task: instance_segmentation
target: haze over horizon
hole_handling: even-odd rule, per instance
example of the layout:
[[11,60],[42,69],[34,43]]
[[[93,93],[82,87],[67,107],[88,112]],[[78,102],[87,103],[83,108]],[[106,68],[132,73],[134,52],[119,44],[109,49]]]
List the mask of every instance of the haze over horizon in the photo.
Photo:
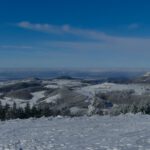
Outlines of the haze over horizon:
[[21,0],[6,0],[0,2],[0,68],[130,68],[128,69],[136,68],[140,69],[149,68],[150,64],[150,19],[149,21],[150,13],[150,1],[144,0],[139,0],[135,1],[127,0],[119,1],[121,0],[81,0],[83,1],[78,0],[74,1],[66,0],[61,1],[59,0]]

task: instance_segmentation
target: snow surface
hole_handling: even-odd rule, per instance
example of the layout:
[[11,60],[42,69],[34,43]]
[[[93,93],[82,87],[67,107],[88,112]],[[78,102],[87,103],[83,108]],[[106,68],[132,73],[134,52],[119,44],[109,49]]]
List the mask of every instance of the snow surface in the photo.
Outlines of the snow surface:
[[61,94],[56,94],[56,95],[49,97],[44,100],[46,103],[56,103],[57,100],[61,98]]
[[38,91],[40,92],[36,92],[32,93],[33,97],[29,102],[31,107],[32,106],[34,105],[38,103],[36,102],[40,99],[46,97],[44,95],[45,91]]
[[85,86],[86,87],[81,87],[76,90],[78,92],[85,95],[90,96],[95,95],[95,93],[102,92],[118,91],[129,90],[134,90],[135,92],[135,94],[140,95],[146,92],[149,92],[150,88],[150,84],[123,84],[107,83],[108,82],[100,84]]
[[149,77],[150,76],[150,72],[148,72],[144,74],[143,77]]
[[137,114],[137,115],[128,114],[126,115],[121,115],[116,117],[104,116],[81,117],[73,118],[65,118],[61,117],[51,118],[53,117],[47,118],[34,119],[20,120],[12,120],[4,122],[0,122],[0,150],[150,150],[150,116],[146,115]]
[[[145,93],[150,95],[150,84],[123,84],[107,83],[102,83],[94,85],[86,84],[82,83],[82,81],[78,80],[72,80],[58,79],[55,79],[51,80],[43,80],[42,83],[41,87],[43,86],[47,88],[52,88],[56,90],[58,88],[71,87],[77,94],[79,93],[87,97],[86,102],[90,102],[94,97],[96,93],[103,92],[117,91],[130,90],[134,90],[137,95],[145,94]],[[0,100],[2,104],[2,105],[6,105],[6,103],[13,107],[13,105],[14,101],[16,103],[18,107],[25,107],[28,102],[32,107],[34,104],[38,104],[42,98],[42,102],[44,102],[44,96],[45,98],[45,102],[48,103],[52,102],[55,103],[56,103],[57,100],[61,98],[61,95],[57,95],[46,97],[45,97],[44,93],[46,91],[37,91],[39,92],[31,93],[33,96],[33,98],[29,100],[17,99],[13,98],[5,97],[1,99]],[[1,82],[0,83],[0,87],[7,85],[13,84],[21,82],[30,82],[30,80],[13,80],[15,81]],[[0,91],[0,95],[2,94]]]
[[37,101],[41,98],[45,97],[44,94],[45,91],[41,91],[37,92],[31,93],[33,96],[33,98],[29,100],[18,99],[14,98],[4,97],[4,99],[0,99],[1,102],[4,107],[6,104],[10,104],[8,105],[13,106],[14,102],[16,103],[17,107],[25,107],[27,103],[29,103],[31,107],[36,104],[37,104]]

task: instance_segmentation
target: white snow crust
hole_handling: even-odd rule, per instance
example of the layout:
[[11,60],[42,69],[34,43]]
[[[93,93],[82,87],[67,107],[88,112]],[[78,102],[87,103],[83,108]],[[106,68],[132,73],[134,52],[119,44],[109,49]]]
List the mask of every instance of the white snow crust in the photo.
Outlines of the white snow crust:
[[0,122],[0,150],[150,150],[150,116],[146,115],[137,114],[137,115],[128,114],[126,115],[121,115],[116,117],[104,116],[81,117],[73,118],[58,117],[54,118],[53,117],[47,118],[34,119],[20,120],[12,120],[4,122]]

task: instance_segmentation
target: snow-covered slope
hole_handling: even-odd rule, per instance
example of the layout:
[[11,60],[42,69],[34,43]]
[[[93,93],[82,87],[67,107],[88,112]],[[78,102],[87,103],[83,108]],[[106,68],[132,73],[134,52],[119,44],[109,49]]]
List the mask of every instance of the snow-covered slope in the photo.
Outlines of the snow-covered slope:
[[136,92],[134,93],[139,95],[145,93],[149,88],[150,90],[150,84],[121,84],[109,83],[105,82],[107,83],[95,84],[97,85],[91,85],[83,87],[77,89],[78,92],[86,95],[94,95],[95,93],[102,92],[117,91],[129,90],[133,90]]
[[[49,103],[56,100],[61,97],[60,94],[61,93],[56,93],[56,95],[48,95],[48,97],[47,97],[43,94],[48,91],[52,91],[51,93],[56,90],[66,88],[75,88],[80,87],[87,84],[83,84],[80,80],[69,80],[63,79],[45,80],[40,80],[42,81],[36,80],[32,80],[26,79],[28,80],[21,80],[4,82],[0,82],[0,100],[2,104],[2,105],[6,105],[6,103],[12,106],[14,102],[18,105],[16,106],[22,107],[26,106],[27,102],[28,104],[29,102],[32,107],[34,104],[38,104],[40,99],[43,98],[43,102]],[[32,98],[28,99],[24,99],[18,98],[16,97],[20,97],[19,90],[25,91],[26,95],[28,93],[32,95]],[[12,93],[18,91],[16,95],[15,93],[15,97],[13,97],[14,93]],[[38,88],[40,88],[37,91],[34,89]],[[24,84],[27,86],[29,87],[25,87],[24,88]],[[28,83],[30,85],[28,86]],[[38,86],[36,85],[37,83],[38,85]],[[40,89],[41,87],[41,90],[39,90]],[[31,91],[33,90],[34,92]],[[7,94],[10,93],[12,94]],[[25,95],[24,93],[24,95],[23,98]],[[33,86],[32,84],[33,82]]]
[[150,72],[147,72],[141,76],[134,79],[133,82],[138,83],[150,83]]
[[0,122],[0,150],[149,150],[150,146],[150,116],[137,114],[138,115],[133,115],[127,114],[129,115],[121,115],[117,117],[113,117],[105,116],[101,117],[97,116],[89,117],[65,118],[59,117],[55,118],[49,117],[51,118],[32,119],[24,120],[12,120],[4,122]]
[[146,77],[150,76],[150,72],[147,72],[142,76]]
[[[131,104],[137,101],[131,101],[131,103],[126,103],[129,98],[136,99],[138,97],[131,97],[134,95],[139,96],[139,102],[145,100],[145,99],[149,101],[150,97],[150,84],[144,84],[139,83],[133,84],[134,83],[126,84],[107,83],[109,82],[93,84],[86,82],[82,80],[76,79],[53,79],[49,80],[31,79],[26,80],[21,80],[5,82],[1,83],[0,90],[0,101],[4,107],[8,104],[12,107],[15,101],[17,107],[25,107],[29,103],[31,107],[36,106],[37,108],[44,109],[47,107],[54,113],[51,114],[56,114],[60,113],[60,115],[70,115],[73,109],[80,110],[81,114],[84,115],[88,113],[90,108],[94,109],[96,114],[101,114],[102,109],[108,109],[113,107],[117,102],[109,96],[110,95],[104,96],[108,98],[106,100],[101,94],[112,92],[116,92],[121,94],[118,96],[117,106],[119,103],[118,101],[121,101],[125,96],[123,104]],[[128,92],[130,93],[123,93]]]

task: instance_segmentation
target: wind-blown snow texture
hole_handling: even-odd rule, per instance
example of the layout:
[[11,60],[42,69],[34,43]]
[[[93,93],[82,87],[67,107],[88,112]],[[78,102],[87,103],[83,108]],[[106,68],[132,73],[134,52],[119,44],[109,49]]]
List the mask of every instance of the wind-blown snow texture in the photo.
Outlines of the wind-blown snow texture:
[[4,122],[0,122],[0,150],[150,150],[150,116],[146,115],[139,115],[141,114],[134,115],[128,114],[126,115],[121,115],[116,117],[104,116],[81,117],[75,118],[62,118],[64,117],[34,119],[22,120],[13,120]]

